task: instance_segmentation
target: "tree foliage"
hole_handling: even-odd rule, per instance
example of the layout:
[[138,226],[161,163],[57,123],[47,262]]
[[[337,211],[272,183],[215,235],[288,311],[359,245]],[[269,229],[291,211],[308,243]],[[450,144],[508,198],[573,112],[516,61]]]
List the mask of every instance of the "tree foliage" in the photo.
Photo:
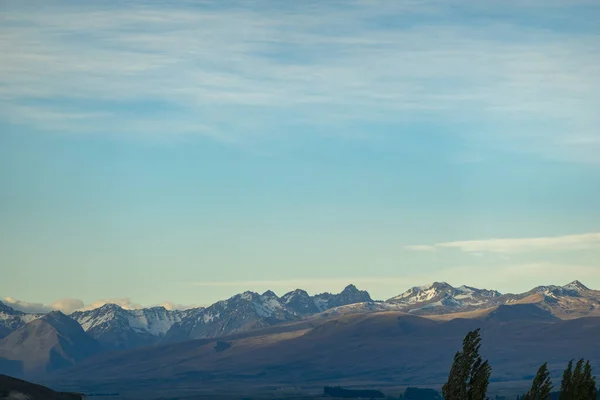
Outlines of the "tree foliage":
[[568,364],[567,369],[564,371],[561,383],[561,387],[560,391],[559,400],[569,400],[573,398],[573,388],[572,384],[573,370],[573,359]]
[[447,382],[442,389],[443,396],[445,400],[485,400],[491,372],[491,368],[487,360],[484,362],[479,353],[481,339],[480,334],[480,328],[468,333],[463,341],[463,349],[455,354],[453,362]]
[[549,371],[547,367],[547,363],[544,363],[538,370],[537,374],[533,380],[532,385],[529,391],[524,395],[523,400],[545,400],[549,399],[553,387],[549,375]]
[[564,372],[561,387],[561,391],[559,396],[559,400],[596,400],[598,395],[595,378],[593,375],[590,362],[583,359],[580,359],[576,364],[573,370],[573,360],[570,361],[567,368]]

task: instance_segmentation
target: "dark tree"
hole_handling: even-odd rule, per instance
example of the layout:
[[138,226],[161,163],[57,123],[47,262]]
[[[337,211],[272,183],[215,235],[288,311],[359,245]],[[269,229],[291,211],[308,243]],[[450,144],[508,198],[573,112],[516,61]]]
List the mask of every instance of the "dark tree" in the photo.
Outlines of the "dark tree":
[[584,376],[586,384],[586,394],[589,399],[596,399],[598,396],[598,392],[596,384],[596,380],[592,373],[592,368],[588,359],[584,368]]
[[553,387],[551,381],[549,377],[549,372],[547,367],[547,363],[544,363],[538,370],[537,374],[533,380],[532,385],[529,391],[524,395],[523,400],[546,400],[550,398],[550,394]]
[[578,361],[573,372],[573,394],[570,400],[589,400],[584,396],[585,391],[584,389],[586,382],[585,383],[584,369],[585,362],[583,358]]
[[463,341],[463,349],[455,354],[454,359],[447,382],[442,389],[443,396],[445,400],[485,400],[491,372],[491,368],[487,360],[483,361],[479,353],[481,339],[479,329],[468,333]]
[[585,362],[584,359],[580,359],[573,370],[573,361],[569,362],[569,364],[563,375],[563,381],[561,387],[561,391],[559,396],[559,400],[596,400],[598,396],[598,392],[596,386],[596,380],[592,373],[592,369],[589,361]]
[[568,364],[567,369],[564,371],[562,379],[559,400],[571,400],[573,395],[573,359]]

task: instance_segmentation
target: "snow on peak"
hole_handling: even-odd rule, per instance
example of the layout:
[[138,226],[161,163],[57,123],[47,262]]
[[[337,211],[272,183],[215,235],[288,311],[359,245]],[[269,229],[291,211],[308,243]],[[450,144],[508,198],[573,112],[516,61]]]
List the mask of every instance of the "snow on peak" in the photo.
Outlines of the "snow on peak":
[[71,315],[82,327],[85,331],[95,330],[99,330],[103,331],[110,328],[113,324],[121,324],[136,332],[146,332],[154,336],[161,336],[165,334],[173,324],[181,321],[181,313],[177,311],[169,311],[162,307],[155,307],[144,309],[126,310],[115,304],[108,303],[99,308],[93,310],[76,312]]
[[398,296],[391,298],[386,302],[400,305],[411,312],[425,312],[425,310],[430,310],[443,308],[447,310],[470,310],[479,307],[483,307],[494,304],[497,302],[501,295],[499,292],[485,289],[479,289],[464,285],[456,288],[445,282],[434,282],[433,284],[422,286],[417,286],[410,289]]
[[579,281],[577,280],[574,281],[562,287],[564,289],[578,291],[586,291],[590,289],[588,288]]
[[251,291],[247,291],[239,295],[240,298],[244,300],[251,301],[255,299],[258,295],[257,293]]
[[463,293],[467,294],[468,293],[472,293],[476,291],[477,290],[473,288],[465,285],[463,285],[459,287],[456,289]]
[[452,286],[444,282],[435,282],[430,284],[421,286],[416,286],[409,289],[405,292],[400,295],[392,298],[396,300],[408,299],[408,303],[415,303],[419,302],[428,301],[432,299],[441,293],[445,291],[452,290]]

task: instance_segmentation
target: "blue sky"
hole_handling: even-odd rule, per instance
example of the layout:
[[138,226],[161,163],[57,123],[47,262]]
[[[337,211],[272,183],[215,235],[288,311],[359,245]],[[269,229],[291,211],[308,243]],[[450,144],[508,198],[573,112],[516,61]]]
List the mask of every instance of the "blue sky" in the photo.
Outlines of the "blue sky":
[[564,284],[576,278],[600,290],[600,30],[598,1],[572,0],[481,1],[453,0],[286,2],[267,1],[155,2],[1,1],[0,7],[0,113],[0,296],[47,306],[57,300],[76,305],[110,300],[126,304],[206,304],[244,290],[284,292],[301,286],[310,292],[337,291],[352,282],[384,300],[412,286],[439,280],[518,292],[539,284]]

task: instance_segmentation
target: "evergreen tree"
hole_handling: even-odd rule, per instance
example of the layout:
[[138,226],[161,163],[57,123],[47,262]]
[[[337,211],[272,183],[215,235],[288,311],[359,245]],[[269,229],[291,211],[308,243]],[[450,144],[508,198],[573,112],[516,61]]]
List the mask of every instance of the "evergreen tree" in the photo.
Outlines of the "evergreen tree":
[[564,371],[562,379],[559,400],[571,400],[573,395],[573,360],[569,361],[567,369]]
[[580,359],[573,370],[573,360],[569,362],[569,364],[563,375],[563,378],[559,400],[596,400],[598,395],[595,378],[592,374],[592,369],[589,361],[585,362],[584,359]]
[[487,360],[483,361],[479,353],[481,338],[479,333],[480,329],[477,329],[468,333],[463,341],[463,349],[455,354],[452,366],[449,375],[447,383],[442,387],[443,396],[445,400],[485,400],[491,372],[491,368]]
[[584,359],[580,359],[577,363],[574,370],[572,380],[572,386],[573,384],[572,392],[572,396],[570,400],[589,400],[585,395],[585,390],[584,388],[586,384],[585,380],[584,371]]
[[549,372],[547,367],[547,363],[544,363],[538,370],[537,374],[533,380],[532,385],[529,391],[524,395],[523,400],[547,400],[550,396],[551,391],[553,387],[549,376]]
[[595,378],[592,374],[592,369],[589,360],[588,360],[583,368],[583,386],[581,390],[581,398],[596,400],[598,393],[597,394],[596,382]]

